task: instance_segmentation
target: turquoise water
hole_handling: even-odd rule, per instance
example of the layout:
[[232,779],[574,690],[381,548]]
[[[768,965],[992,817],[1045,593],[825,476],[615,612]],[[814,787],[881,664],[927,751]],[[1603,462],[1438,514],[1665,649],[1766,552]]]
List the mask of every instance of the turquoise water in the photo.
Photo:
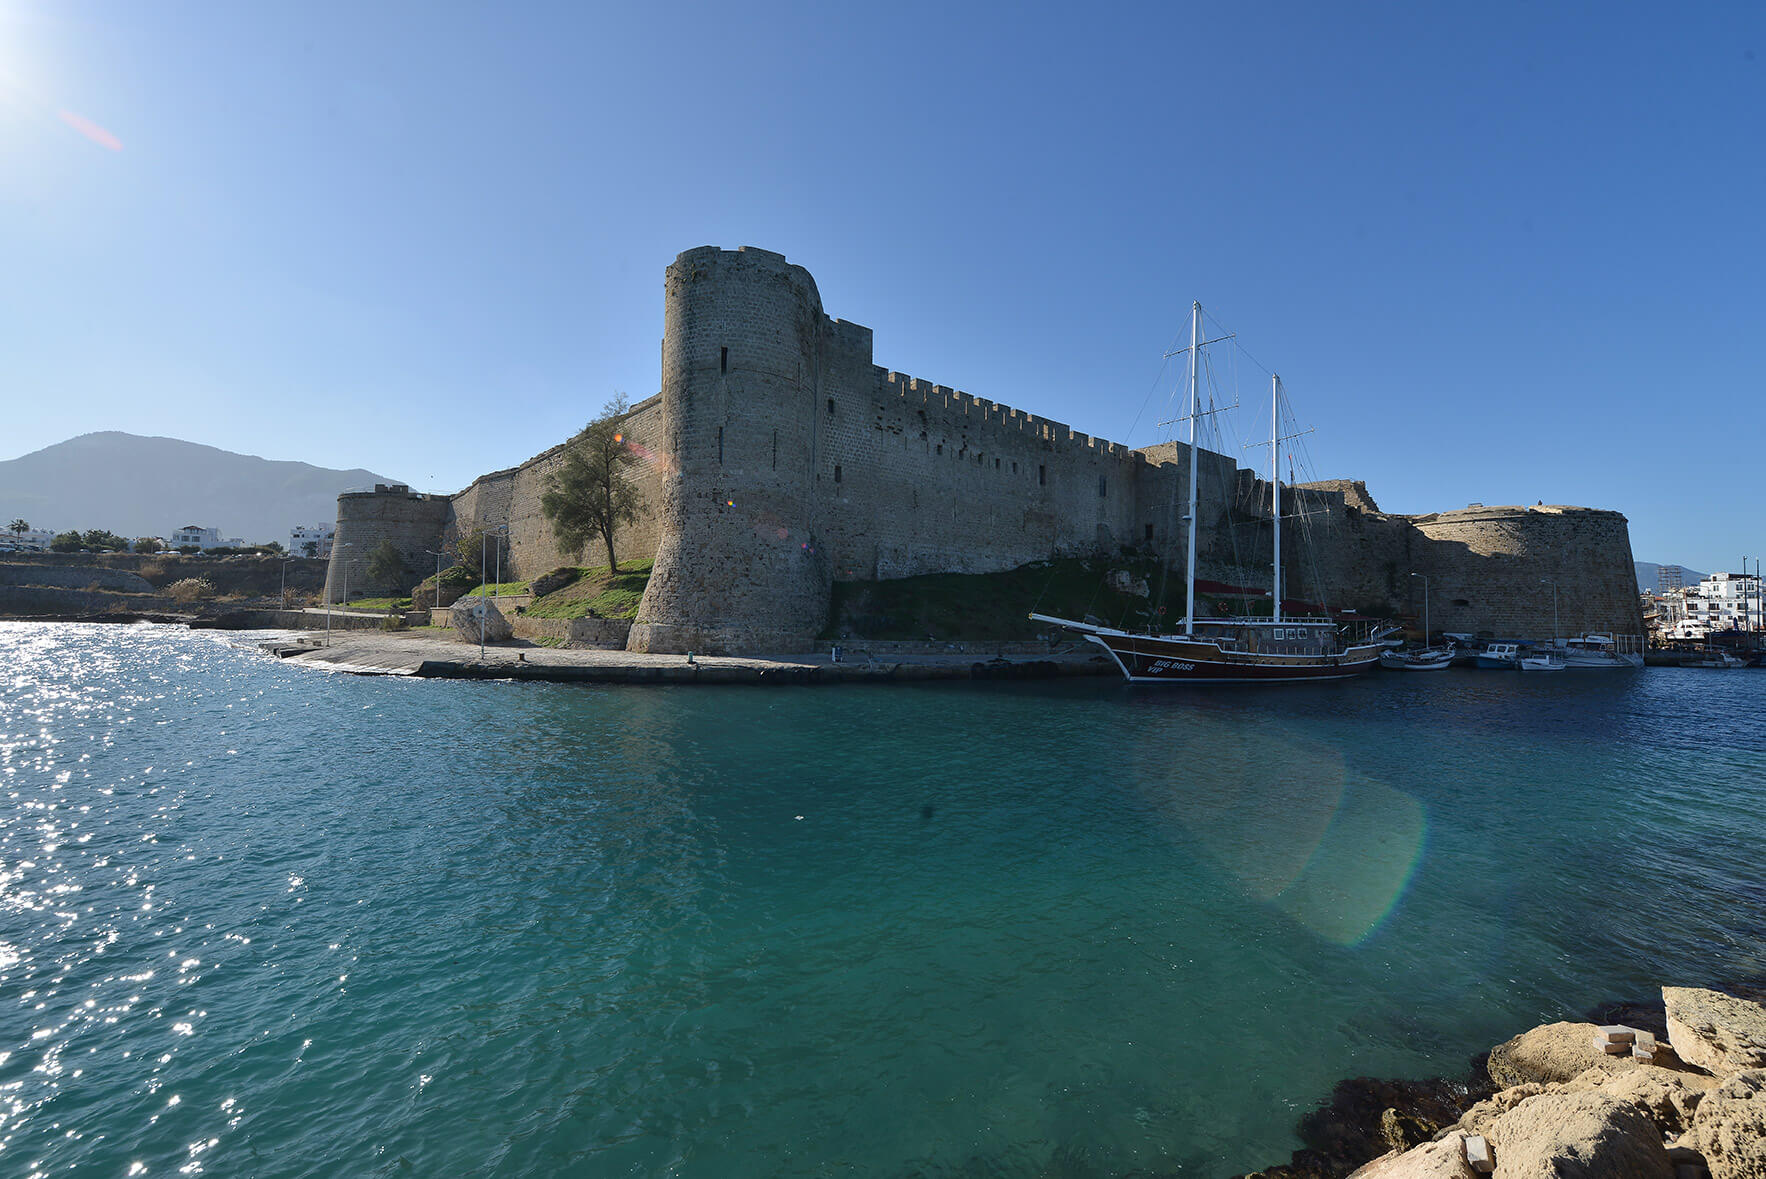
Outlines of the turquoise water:
[[1765,974],[1766,671],[1383,676],[1343,685],[1202,694],[1100,682],[879,688],[595,688],[358,678],[289,667],[212,635],[167,628],[0,624],[0,1173],[124,1175],[1224,1176],[1286,1158],[1296,1119],[1344,1075],[1437,1075],[1521,1028],[1668,983],[1720,983]]

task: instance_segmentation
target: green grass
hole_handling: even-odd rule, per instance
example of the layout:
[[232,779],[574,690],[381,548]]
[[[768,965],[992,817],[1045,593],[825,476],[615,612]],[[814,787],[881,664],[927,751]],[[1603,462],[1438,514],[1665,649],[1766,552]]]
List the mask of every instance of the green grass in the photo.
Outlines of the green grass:
[[[936,574],[878,582],[835,582],[829,623],[822,639],[1009,641],[1035,639],[1050,631],[1050,625],[1029,620],[1030,611],[1081,620],[1090,615],[1107,625],[1138,629],[1146,626],[1155,604],[1148,598],[1121,592],[1105,583],[1110,573],[1119,570],[1147,582],[1151,596],[1158,596],[1160,569],[1155,559],[1128,557],[1111,560],[1062,559],[1026,565],[1011,571],[989,574]],[[1178,572],[1167,587],[1167,620],[1182,615],[1182,575]]]
[[412,606],[412,599],[408,597],[398,598],[384,597],[380,598],[365,598],[353,599],[347,606],[351,609],[384,612],[390,609],[409,610]]
[[523,595],[530,592],[530,582],[526,580],[476,585],[463,596],[478,596],[482,593],[488,596],[502,596]]
[[607,566],[581,567],[581,577],[573,583],[534,601],[525,611],[528,617],[562,619],[586,618],[621,619],[634,618],[651,574],[652,561],[623,561],[617,573],[610,575]]

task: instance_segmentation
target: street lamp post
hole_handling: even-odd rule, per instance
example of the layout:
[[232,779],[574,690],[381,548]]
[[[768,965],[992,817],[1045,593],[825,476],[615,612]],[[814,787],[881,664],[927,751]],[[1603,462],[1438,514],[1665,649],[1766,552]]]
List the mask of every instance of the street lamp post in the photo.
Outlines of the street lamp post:
[[286,569],[288,561],[292,559],[292,556],[284,556],[281,561],[279,599],[279,610],[286,610]]
[[1424,598],[1423,609],[1424,631],[1424,648],[1430,647],[1430,631],[1428,618],[1429,600],[1429,580],[1428,575],[1413,572],[1408,575],[1412,578],[1421,578],[1424,582]]
[[440,587],[441,563],[444,553],[439,551],[427,550],[425,552],[436,557],[436,570],[432,603],[432,608],[440,608]]
[[486,551],[488,544],[489,534],[488,530],[481,534],[481,600],[479,613],[481,626],[481,664],[485,658],[485,631],[488,614],[487,592],[488,588],[485,578],[487,567]]
[[1552,588],[1553,612],[1553,648],[1558,646],[1558,631],[1559,627],[1557,599],[1555,579],[1545,578],[1540,580],[1540,584],[1550,584]]

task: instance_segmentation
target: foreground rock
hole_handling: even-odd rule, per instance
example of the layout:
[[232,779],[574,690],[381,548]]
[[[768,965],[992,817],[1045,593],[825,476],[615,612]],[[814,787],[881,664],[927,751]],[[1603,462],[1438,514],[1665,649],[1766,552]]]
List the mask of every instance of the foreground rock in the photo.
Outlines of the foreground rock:
[[475,597],[458,599],[449,610],[449,621],[457,636],[464,641],[478,643],[481,637],[481,616],[483,640],[489,642],[503,642],[509,640],[513,634],[511,625],[492,601]]
[[1674,1179],[1674,1171],[1657,1125],[1643,1109],[1627,1101],[1599,1092],[1553,1091],[1530,1097],[1496,1120],[1488,1135],[1496,1163],[1496,1173],[1507,1179],[1556,1179],[1572,1175],[1600,1176],[1609,1179]]
[[[1307,1145],[1289,1164],[1254,1174],[1277,1179],[1335,1179],[1353,1171],[1354,1179],[1471,1179],[1481,1173],[1514,1179],[1766,1179],[1766,1067],[1743,1067],[1748,1061],[1766,1057],[1766,1007],[1714,991],[1664,987],[1664,1009],[1636,1008],[1621,1027],[1567,1022],[1536,1027],[1492,1049],[1485,1067],[1497,1090],[1466,1090],[1462,1114],[1417,1100],[1407,1083],[1358,1081],[1341,1084],[1331,1104],[1308,1116],[1300,1128]],[[1353,1169],[1384,1145],[1387,1152]],[[1596,1013],[1616,1026],[1609,1009]],[[1665,1026],[1674,1047],[1659,1036]]]
[[1766,1068],[1766,1007],[1710,989],[1663,987],[1669,1040],[1683,1061],[1723,1078],[1746,1070]]
[[1682,1145],[1701,1152],[1714,1179],[1766,1179],[1766,1070],[1750,1070],[1729,1078],[1700,1102],[1691,1133],[1682,1140]]

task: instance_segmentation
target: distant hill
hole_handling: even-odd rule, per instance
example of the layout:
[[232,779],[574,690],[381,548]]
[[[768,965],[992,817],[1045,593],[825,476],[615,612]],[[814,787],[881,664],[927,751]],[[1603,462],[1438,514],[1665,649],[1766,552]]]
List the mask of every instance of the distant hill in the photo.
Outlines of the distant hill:
[[171,438],[136,436],[114,430],[82,435],[0,464],[0,525],[20,516],[35,527],[59,530],[101,528],[126,536],[169,536],[174,529],[191,524],[217,528],[222,535],[256,543],[277,540],[286,545],[293,525],[334,522],[338,493],[394,481],[366,470],[333,470],[293,461],[274,461]]
[[[1673,566],[1641,561],[1634,561],[1639,591],[1652,592],[1659,587],[1659,573],[1662,568]],[[1682,567],[1682,585],[1695,585],[1707,575]]]

